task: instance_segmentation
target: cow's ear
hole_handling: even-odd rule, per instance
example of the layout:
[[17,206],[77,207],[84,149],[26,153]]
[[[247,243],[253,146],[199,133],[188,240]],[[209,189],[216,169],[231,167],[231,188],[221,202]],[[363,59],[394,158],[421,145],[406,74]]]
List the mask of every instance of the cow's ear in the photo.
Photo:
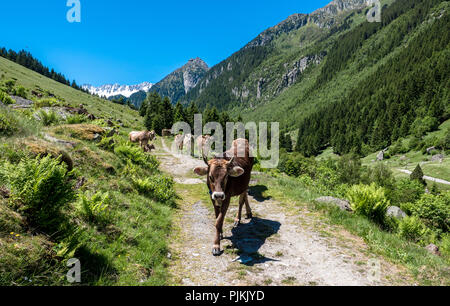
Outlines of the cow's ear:
[[238,166],[234,166],[236,167],[231,168],[228,172],[230,176],[234,177],[238,177],[242,175],[244,173],[244,169]]
[[208,171],[208,167],[197,167],[194,169],[194,173],[195,173],[200,176],[204,176],[207,175]]

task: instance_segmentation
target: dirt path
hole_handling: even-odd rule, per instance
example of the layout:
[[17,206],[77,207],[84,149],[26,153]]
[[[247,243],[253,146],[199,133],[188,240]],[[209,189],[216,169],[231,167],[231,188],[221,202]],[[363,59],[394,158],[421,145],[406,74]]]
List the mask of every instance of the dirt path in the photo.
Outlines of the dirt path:
[[[423,176],[423,179],[430,181],[447,185],[450,185],[450,182],[445,180],[431,177],[427,176]],[[413,172],[408,170],[402,169],[396,169],[399,171],[406,174],[410,175]]]
[[[261,193],[265,186],[258,185],[258,175],[252,177],[249,200],[254,214],[253,220],[244,220],[238,228],[231,227],[237,210],[237,198],[233,199],[224,226],[223,254],[218,257],[212,256],[211,250],[214,233],[214,218],[211,203],[208,199],[203,180],[193,177],[192,170],[195,166],[203,165],[203,161],[184,155],[172,154],[162,139],[163,147],[157,154],[163,170],[171,174],[179,184],[177,190],[181,197],[180,209],[176,217],[177,232],[172,239],[171,245],[173,264],[170,269],[176,284],[187,285],[378,285],[395,283],[393,275],[399,273],[398,269],[383,260],[369,255],[366,246],[360,238],[355,237],[344,231],[331,235],[323,235],[319,229],[325,229],[317,217],[298,211],[293,213],[284,208],[282,204],[272,199],[266,198]],[[371,272],[378,271],[374,276]]]

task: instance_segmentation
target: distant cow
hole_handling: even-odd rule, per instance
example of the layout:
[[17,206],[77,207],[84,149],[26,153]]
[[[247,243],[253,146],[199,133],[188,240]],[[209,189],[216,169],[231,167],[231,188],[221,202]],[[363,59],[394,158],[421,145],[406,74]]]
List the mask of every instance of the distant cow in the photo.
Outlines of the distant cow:
[[193,155],[193,151],[194,147],[193,144],[194,140],[194,136],[191,134],[186,134],[184,135],[183,144],[183,149],[186,150],[187,153],[191,154],[192,153]]
[[254,158],[250,156],[249,142],[245,139],[237,139],[232,143],[232,148],[225,153],[223,158],[214,158],[209,161],[205,155],[202,156],[207,167],[198,167],[193,170],[198,175],[207,176],[207,184],[216,215],[216,234],[212,251],[213,255],[217,256],[221,254],[220,245],[220,240],[223,239],[223,225],[225,216],[229,206],[231,197],[236,196],[240,196],[239,201],[239,207],[235,222],[235,227],[240,224],[242,208],[245,203],[247,214],[247,218],[251,218],[252,214],[248,199],[248,189]]
[[150,153],[151,151],[156,149],[154,145],[155,144],[148,144],[146,145],[145,145],[143,149],[144,149],[144,152],[146,152]]
[[180,151],[184,150],[183,149],[184,135],[179,134],[175,136],[175,142],[176,148]]
[[198,136],[196,140],[196,146],[198,150],[198,156],[201,157],[204,155],[207,156],[208,154],[206,145],[211,138],[211,136],[207,135],[200,135],[202,136]]
[[162,132],[162,136],[164,137],[168,137],[172,135],[172,130],[170,129],[163,129]]
[[148,142],[153,140],[154,138],[155,140],[156,135],[155,131],[134,131],[129,133],[129,140],[132,142],[139,142],[142,149],[143,147],[143,150],[148,143]]

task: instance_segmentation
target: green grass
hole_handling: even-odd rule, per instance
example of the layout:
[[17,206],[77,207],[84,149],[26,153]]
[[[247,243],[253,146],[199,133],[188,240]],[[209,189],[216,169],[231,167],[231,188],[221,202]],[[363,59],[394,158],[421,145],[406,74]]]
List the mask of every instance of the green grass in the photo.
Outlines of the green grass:
[[319,214],[325,222],[338,231],[341,227],[362,238],[367,245],[370,252],[384,257],[393,263],[406,267],[408,271],[412,274],[419,284],[424,285],[450,285],[450,272],[448,269],[450,262],[450,258],[444,256],[440,257],[432,255],[422,247],[409,241],[404,239],[393,233],[383,230],[375,223],[363,216],[342,211],[338,208],[325,204],[318,204],[313,200],[322,195],[304,186],[298,179],[282,175],[271,176],[265,175],[257,175],[258,183],[268,187],[263,196],[270,197],[285,204],[286,209],[296,212],[295,208],[305,209],[312,212]]
[[[14,119],[16,129],[6,136],[0,136],[0,168],[6,159],[16,164],[21,159],[34,158],[36,152],[58,152],[63,149],[73,162],[77,182],[84,178],[85,184],[76,192],[78,197],[63,207],[63,213],[70,225],[57,234],[33,232],[22,215],[14,210],[8,199],[0,198],[0,280],[0,285],[70,285],[65,278],[67,272],[66,261],[73,256],[81,260],[82,285],[168,285],[167,265],[168,239],[171,229],[173,208],[167,203],[156,201],[136,189],[131,182],[130,172],[125,171],[130,162],[127,155],[116,155],[110,147],[103,149],[91,139],[92,130],[98,131],[107,126],[105,121],[111,118],[114,123],[119,119],[124,123],[123,127],[116,126],[120,133],[112,138],[114,146],[126,144],[129,131],[143,128],[142,118],[130,108],[97,98],[51,80],[0,57],[0,74],[5,79],[17,79],[17,84],[25,87],[29,91],[39,88],[56,96],[62,105],[77,107],[81,103],[91,113],[100,119],[80,124],[65,125],[62,121],[47,127],[33,118],[34,109],[16,110],[0,107],[0,113]],[[143,166],[137,165],[132,174],[137,178],[156,177],[162,174],[155,168],[157,164],[139,154]],[[108,197],[104,210],[91,206],[87,216],[80,203],[79,194],[86,194],[89,200],[97,192]],[[44,138],[45,134],[74,143],[73,147],[51,143]],[[129,149],[138,155],[139,147],[133,144]],[[10,185],[0,176],[0,187]]]

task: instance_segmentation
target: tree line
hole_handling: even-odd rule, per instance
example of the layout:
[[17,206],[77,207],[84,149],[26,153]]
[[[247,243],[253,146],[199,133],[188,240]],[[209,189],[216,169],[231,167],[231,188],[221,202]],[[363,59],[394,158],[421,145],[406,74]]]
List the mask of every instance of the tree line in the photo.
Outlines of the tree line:
[[[410,39],[403,49],[388,60],[369,77],[359,81],[348,95],[332,103],[325,105],[309,116],[299,124],[299,135],[296,150],[307,156],[317,155],[324,147],[333,146],[335,153],[344,154],[351,152],[362,155],[390,146],[399,139],[412,134],[419,138],[427,132],[437,129],[440,123],[450,118],[450,82],[448,77],[450,73],[450,20],[448,11],[438,18],[424,31],[419,32],[414,38]],[[405,37],[425,21],[433,6],[442,1],[435,0],[428,1],[420,0],[399,0],[391,7],[383,11],[383,22],[379,25],[364,23],[338,40],[330,54],[319,78],[315,90],[319,90],[340,71],[346,67],[351,59],[348,55],[361,48],[364,42],[382,27],[390,23],[391,19],[400,18],[396,23],[396,32],[385,35],[382,48],[374,48],[367,58],[382,59],[395,48],[404,42]]]
[[16,63],[27,68],[47,77],[78,90],[89,93],[77,84],[75,80],[71,81],[64,76],[63,74],[55,72],[54,69],[50,69],[42,64],[40,61],[33,57],[31,53],[24,50],[17,52],[11,49],[1,48],[0,51],[0,56]]
[[163,98],[156,92],[150,92],[142,104],[139,110],[140,116],[144,117],[144,124],[147,130],[154,130],[159,135],[161,135],[163,129],[171,129],[174,123],[179,122],[186,122],[192,127],[194,127],[194,114],[203,114],[203,124],[210,122],[219,122],[225,130],[226,122],[242,122],[242,118],[240,116],[234,121],[226,111],[219,112],[217,108],[208,106],[202,111],[200,110],[195,102],[190,103],[188,106],[184,106],[179,102],[174,106],[168,96]]

